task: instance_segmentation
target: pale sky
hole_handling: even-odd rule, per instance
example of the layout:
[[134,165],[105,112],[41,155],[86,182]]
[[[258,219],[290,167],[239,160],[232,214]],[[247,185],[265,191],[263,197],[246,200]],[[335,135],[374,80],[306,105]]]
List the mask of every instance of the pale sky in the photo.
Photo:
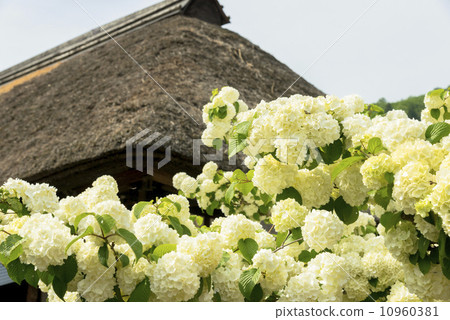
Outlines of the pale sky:
[[[258,45],[323,91],[340,96],[355,93],[359,94],[368,102],[373,102],[382,96],[393,101],[413,95],[421,94],[436,87],[450,86],[450,0],[276,0],[219,0],[225,11],[231,18],[231,23],[224,27],[236,32]],[[98,26],[77,6],[74,0],[0,0],[0,71],[81,34]],[[99,23],[103,24],[160,1],[157,0],[75,0],[80,2]]]

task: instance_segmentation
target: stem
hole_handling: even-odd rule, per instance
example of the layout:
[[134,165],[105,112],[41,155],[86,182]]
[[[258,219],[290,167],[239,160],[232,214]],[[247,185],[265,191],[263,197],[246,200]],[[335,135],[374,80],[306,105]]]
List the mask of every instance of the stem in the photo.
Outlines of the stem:
[[12,234],[4,230],[0,230],[1,231],[7,234],[7,235],[11,235]]
[[288,238],[291,234],[291,231],[289,230],[287,235],[286,236],[286,237],[282,243],[281,246],[282,248]]
[[268,232],[269,233],[271,233],[272,229],[273,231],[274,225],[273,223],[271,227]]
[[303,240],[302,238],[295,240],[286,244],[284,244],[278,248],[273,251],[273,253],[274,253],[294,243],[299,242]]
[[89,234],[90,236],[94,236],[99,238],[103,240],[106,240],[106,238],[102,236],[94,234]]

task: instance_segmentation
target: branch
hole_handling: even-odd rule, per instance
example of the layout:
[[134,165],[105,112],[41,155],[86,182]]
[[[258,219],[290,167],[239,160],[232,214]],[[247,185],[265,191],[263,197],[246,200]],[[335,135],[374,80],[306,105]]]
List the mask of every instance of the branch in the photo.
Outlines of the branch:
[[284,244],[278,248],[273,251],[273,253],[274,253],[294,243],[299,242],[303,240],[302,238],[295,240],[286,244]]

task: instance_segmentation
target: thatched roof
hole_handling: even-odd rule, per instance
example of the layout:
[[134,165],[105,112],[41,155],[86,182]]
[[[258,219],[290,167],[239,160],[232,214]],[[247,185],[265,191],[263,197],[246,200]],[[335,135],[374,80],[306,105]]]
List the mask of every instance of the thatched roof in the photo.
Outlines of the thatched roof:
[[[108,41],[92,49],[80,53],[64,61],[52,69],[0,93],[1,114],[0,119],[1,136],[0,151],[0,182],[10,177],[19,177],[34,181],[45,181],[55,184],[72,183],[88,171],[96,175],[105,173],[133,175],[133,171],[121,172],[125,166],[124,153],[126,140],[146,128],[170,135],[174,161],[166,167],[168,173],[159,180],[170,179],[171,172],[187,169],[192,160],[192,138],[199,138],[204,127],[201,118],[201,107],[208,101],[213,88],[229,85],[239,89],[244,100],[253,106],[262,99],[269,100],[276,98],[299,77],[293,71],[257,46],[235,33],[195,18],[177,15],[131,31],[116,37],[117,42],[201,125],[198,125],[141,70],[113,41]],[[323,93],[301,78],[286,94],[300,93],[311,95],[318,95]]]

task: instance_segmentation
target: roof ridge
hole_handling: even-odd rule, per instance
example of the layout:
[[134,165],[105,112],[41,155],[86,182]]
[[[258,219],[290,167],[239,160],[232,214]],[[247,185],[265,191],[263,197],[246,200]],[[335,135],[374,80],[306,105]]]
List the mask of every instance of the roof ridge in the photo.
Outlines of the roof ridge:
[[[110,40],[110,36],[114,37],[136,29],[143,26],[153,23],[177,14],[182,14],[185,10],[194,0],[164,0],[164,1],[140,10],[91,30],[42,53],[0,72],[0,86],[34,71],[63,60],[91,48]],[[220,13],[226,18],[221,7],[217,1],[212,1],[216,5],[221,12]],[[229,22],[225,18],[224,22]],[[109,35],[104,32],[105,30]]]

